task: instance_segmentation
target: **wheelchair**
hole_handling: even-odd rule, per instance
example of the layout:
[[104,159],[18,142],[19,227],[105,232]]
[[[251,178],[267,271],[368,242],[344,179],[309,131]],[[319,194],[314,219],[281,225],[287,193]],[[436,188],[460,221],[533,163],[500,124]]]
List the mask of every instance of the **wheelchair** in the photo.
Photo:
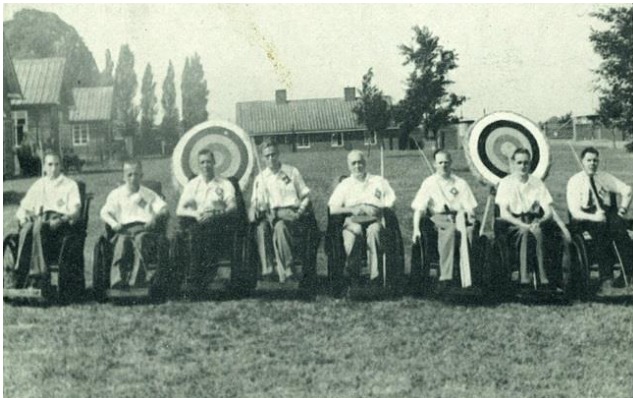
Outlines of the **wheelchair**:
[[[156,226],[156,232],[150,232],[152,238],[156,239],[158,248],[156,270],[149,283],[124,289],[111,288],[110,277],[114,246],[112,240],[115,234],[109,225],[105,223],[105,230],[95,244],[93,252],[93,291],[94,297],[98,302],[113,301],[158,300],[166,298],[171,292],[169,283],[174,271],[170,263],[169,242],[166,236],[167,224],[166,220]],[[142,185],[156,192],[160,197],[164,198],[162,191],[162,184],[157,181],[142,181]]]
[[[576,297],[582,299],[587,299],[597,293],[599,286],[599,278],[595,277],[599,275],[599,268],[597,252],[596,240],[602,238],[597,236],[593,236],[590,232],[583,228],[581,223],[574,221],[568,212],[569,221],[568,228],[572,236],[572,265],[573,269],[572,280],[572,285]],[[610,240],[609,250],[608,255],[609,263],[613,264],[612,273],[617,273],[621,276],[631,277],[624,268],[620,254],[616,247],[615,241]],[[630,244],[633,245],[633,219],[625,219],[626,227],[628,233]],[[611,198],[611,203],[617,204],[615,194]],[[607,211],[616,211],[617,205]]]
[[[411,247],[411,266],[410,289],[413,294],[425,296],[433,296],[437,291],[437,284],[440,274],[438,245],[438,233],[430,217],[424,216],[420,221],[421,236]],[[477,220],[473,226],[473,241],[471,242],[470,259],[472,286],[468,291],[482,296],[492,294],[491,289],[492,272],[490,258],[490,241],[486,235],[479,235],[480,224]],[[450,293],[465,293],[466,291],[456,287],[460,285],[460,271],[459,264],[456,260],[453,270],[453,278],[450,284]],[[457,244],[455,250],[459,250]],[[459,240],[455,240],[458,245]],[[459,259],[456,254],[455,259]]]
[[507,234],[502,232],[507,224],[499,218],[500,212],[496,204],[494,214],[494,238],[490,248],[491,252],[490,257],[491,264],[489,285],[491,290],[502,297],[513,297],[519,295],[525,295],[529,296],[570,299],[574,297],[572,281],[573,269],[571,258],[566,258],[571,249],[564,240],[561,230],[554,220],[550,220],[540,225],[544,236],[543,243],[543,255],[544,267],[549,284],[545,286],[538,281],[538,272],[535,259],[532,263],[533,269],[526,270],[533,276],[529,284],[529,290],[521,290],[520,275],[520,265],[519,252],[511,250]]
[[[82,299],[85,292],[85,285],[84,270],[85,266],[83,253],[86,238],[90,204],[92,199],[92,194],[86,192],[86,184],[81,181],[76,181],[79,189],[81,206],[79,219],[72,225],[70,233],[63,238],[58,258],[53,262],[47,265],[47,271],[43,278],[42,286],[34,288],[27,287],[27,279],[28,269],[21,273],[12,275],[18,288],[3,288],[3,298],[7,300],[25,300],[49,303],[58,303],[62,304]],[[5,270],[14,268],[17,257],[19,234],[13,233],[6,236],[3,242],[4,254],[3,262]]]
[[[343,296],[349,287],[351,295],[375,292],[376,290],[393,294],[402,294],[406,288],[406,280],[403,243],[398,220],[393,209],[385,208],[383,214],[385,225],[385,254],[379,272],[380,287],[371,283],[366,257],[357,275],[345,275],[346,257],[342,234],[346,215],[331,215],[328,208],[328,221],[325,239],[325,249],[327,257],[328,281],[332,293],[336,296]],[[362,250],[362,254],[366,254],[367,250]],[[365,245],[364,239],[361,244]]]
[[269,254],[269,260],[275,261],[272,237],[273,237],[273,228],[267,220],[250,223],[248,241],[252,242],[250,259],[249,264],[255,265],[257,276],[257,289],[266,290],[299,290],[312,297],[316,292],[317,286],[317,253],[322,233],[319,229],[312,205],[310,205],[307,210],[299,221],[303,223],[303,227],[300,236],[293,236],[295,243],[293,249],[297,255],[295,259],[295,271],[301,276],[296,280],[279,283],[278,276],[273,263],[273,276],[269,279],[262,275],[260,254],[258,250],[256,237],[258,226],[263,225],[265,229],[264,235],[266,249]]
[[249,295],[257,286],[257,265],[251,261],[252,253],[255,243],[249,236],[249,225],[243,197],[238,181],[234,176],[229,178],[235,189],[237,209],[235,219],[222,225],[228,228],[221,242],[208,242],[217,246],[219,250],[219,256],[216,263],[198,264],[193,263],[195,238],[189,226],[197,221],[190,217],[180,217],[178,230],[171,242],[171,262],[173,269],[171,282],[175,289],[171,294],[183,294],[189,297],[194,297],[215,292],[224,292],[233,297],[243,297]]

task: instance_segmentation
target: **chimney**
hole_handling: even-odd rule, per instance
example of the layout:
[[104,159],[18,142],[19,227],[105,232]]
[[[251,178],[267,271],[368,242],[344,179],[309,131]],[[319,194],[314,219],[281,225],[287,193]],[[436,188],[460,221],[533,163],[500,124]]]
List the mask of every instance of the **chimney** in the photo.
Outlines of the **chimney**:
[[275,93],[276,103],[279,104],[283,104],[287,103],[287,93],[285,89],[279,89],[281,90],[276,90]]
[[344,90],[344,95],[345,101],[355,101],[356,99],[356,91],[355,87],[345,87]]

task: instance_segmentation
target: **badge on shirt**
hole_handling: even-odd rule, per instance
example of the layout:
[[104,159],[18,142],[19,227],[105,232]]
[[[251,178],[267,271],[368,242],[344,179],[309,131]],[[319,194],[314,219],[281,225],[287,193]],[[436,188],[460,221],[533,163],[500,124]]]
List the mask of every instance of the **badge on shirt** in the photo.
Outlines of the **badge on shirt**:
[[216,193],[219,198],[223,198],[224,191],[223,190],[221,187],[217,187],[216,189]]
[[456,187],[452,187],[450,191],[449,191],[452,195],[456,197],[459,193],[459,192]]
[[530,209],[531,212],[538,213],[541,206],[537,200],[535,200],[531,206]]
[[57,202],[57,207],[59,208],[63,207],[65,203],[63,199],[61,197]]
[[145,199],[141,197],[139,201],[138,202],[138,206],[142,208],[143,208],[147,205],[147,201],[145,201]]
[[375,191],[374,195],[378,200],[382,199],[382,193],[378,187]]
[[290,184],[291,182],[291,180],[285,173],[281,172],[280,173],[280,177],[285,184]]

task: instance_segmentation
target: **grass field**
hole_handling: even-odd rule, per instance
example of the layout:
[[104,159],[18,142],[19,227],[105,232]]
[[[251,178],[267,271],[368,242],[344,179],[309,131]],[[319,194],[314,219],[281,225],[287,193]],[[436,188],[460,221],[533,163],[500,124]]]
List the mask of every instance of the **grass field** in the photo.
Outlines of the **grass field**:
[[[633,397],[633,310],[631,300],[553,305],[447,303],[409,298],[381,301],[352,301],[320,297],[311,302],[261,295],[255,298],[237,301],[169,302],[159,305],[116,306],[91,303],[49,308],[3,305],[4,393],[6,397],[193,397],[200,396],[271,397],[480,397]],[[282,159],[300,168],[311,189],[321,230],[325,230],[326,203],[336,177],[346,173],[345,151],[308,154],[284,154]],[[411,239],[411,214],[409,205],[423,178],[429,175],[417,152],[386,152],[385,172],[398,196],[397,211],[406,243]],[[94,196],[86,248],[87,276],[90,280],[91,249],[103,227],[97,216],[108,192],[122,179],[119,170],[82,174]],[[578,170],[568,146],[553,144],[553,167],[546,182],[556,200],[561,215],[566,214],[564,191],[567,179]],[[3,234],[16,229],[14,218],[18,202],[34,179],[4,181]],[[633,156],[622,151],[602,149],[602,167],[633,185]],[[168,159],[146,160],[145,178],[161,180],[173,214],[177,198],[171,185]],[[483,212],[487,190],[472,178],[461,152],[454,153],[456,171],[471,183]],[[379,152],[373,151],[369,163],[370,172],[379,173]],[[320,252],[320,266],[324,265],[324,255]]]

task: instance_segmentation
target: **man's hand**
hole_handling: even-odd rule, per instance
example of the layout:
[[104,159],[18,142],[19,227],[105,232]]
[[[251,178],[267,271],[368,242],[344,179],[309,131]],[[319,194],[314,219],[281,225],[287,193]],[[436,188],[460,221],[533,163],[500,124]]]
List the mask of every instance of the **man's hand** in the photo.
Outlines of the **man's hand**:
[[626,214],[627,212],[627,208],[623,207],[619,207],[618,210],[618,216],[623,218]]
[[55,229],[59,228],[62,223],[62,219],[59,217],[55,217],[48,221],[48,224],[51,229]]
[[562,225],[560,227],[563,237],[564,241],[569,244],[572,240],[571,234],[570,233],[566,226]]
[[291,209],[279,209],[277,212],[277,217],[285,221],[296,221],[299,217],[298,213],[295,210]]
[[606,220],[606,215],[603,209],[598,209],[594,215],[595,218],[594,219],[595,222],[605,222]]
[[153,217],[150,221],[146,223],[145,228],[145,229],[149,231],[153,230],[156,226],[156,217]]
[[116,224],[112,226],[112,230],[117,233],[121,231],[123,226],[119,223],[116,223]]
[[365,214],[372,217],[379,218],[380,218],[381,212],[383,210],[378,207],[370,205],[365,205],[363,206],[364,210],[364,214]]
[[350,208],[351,212],[352,215],[356,216],[365,214],[364,211],[364,206],[362,205],[358,205]]
[[412,238],[412,242],[415,243],[421,238],[421,233],[418,228],[413,230]]

